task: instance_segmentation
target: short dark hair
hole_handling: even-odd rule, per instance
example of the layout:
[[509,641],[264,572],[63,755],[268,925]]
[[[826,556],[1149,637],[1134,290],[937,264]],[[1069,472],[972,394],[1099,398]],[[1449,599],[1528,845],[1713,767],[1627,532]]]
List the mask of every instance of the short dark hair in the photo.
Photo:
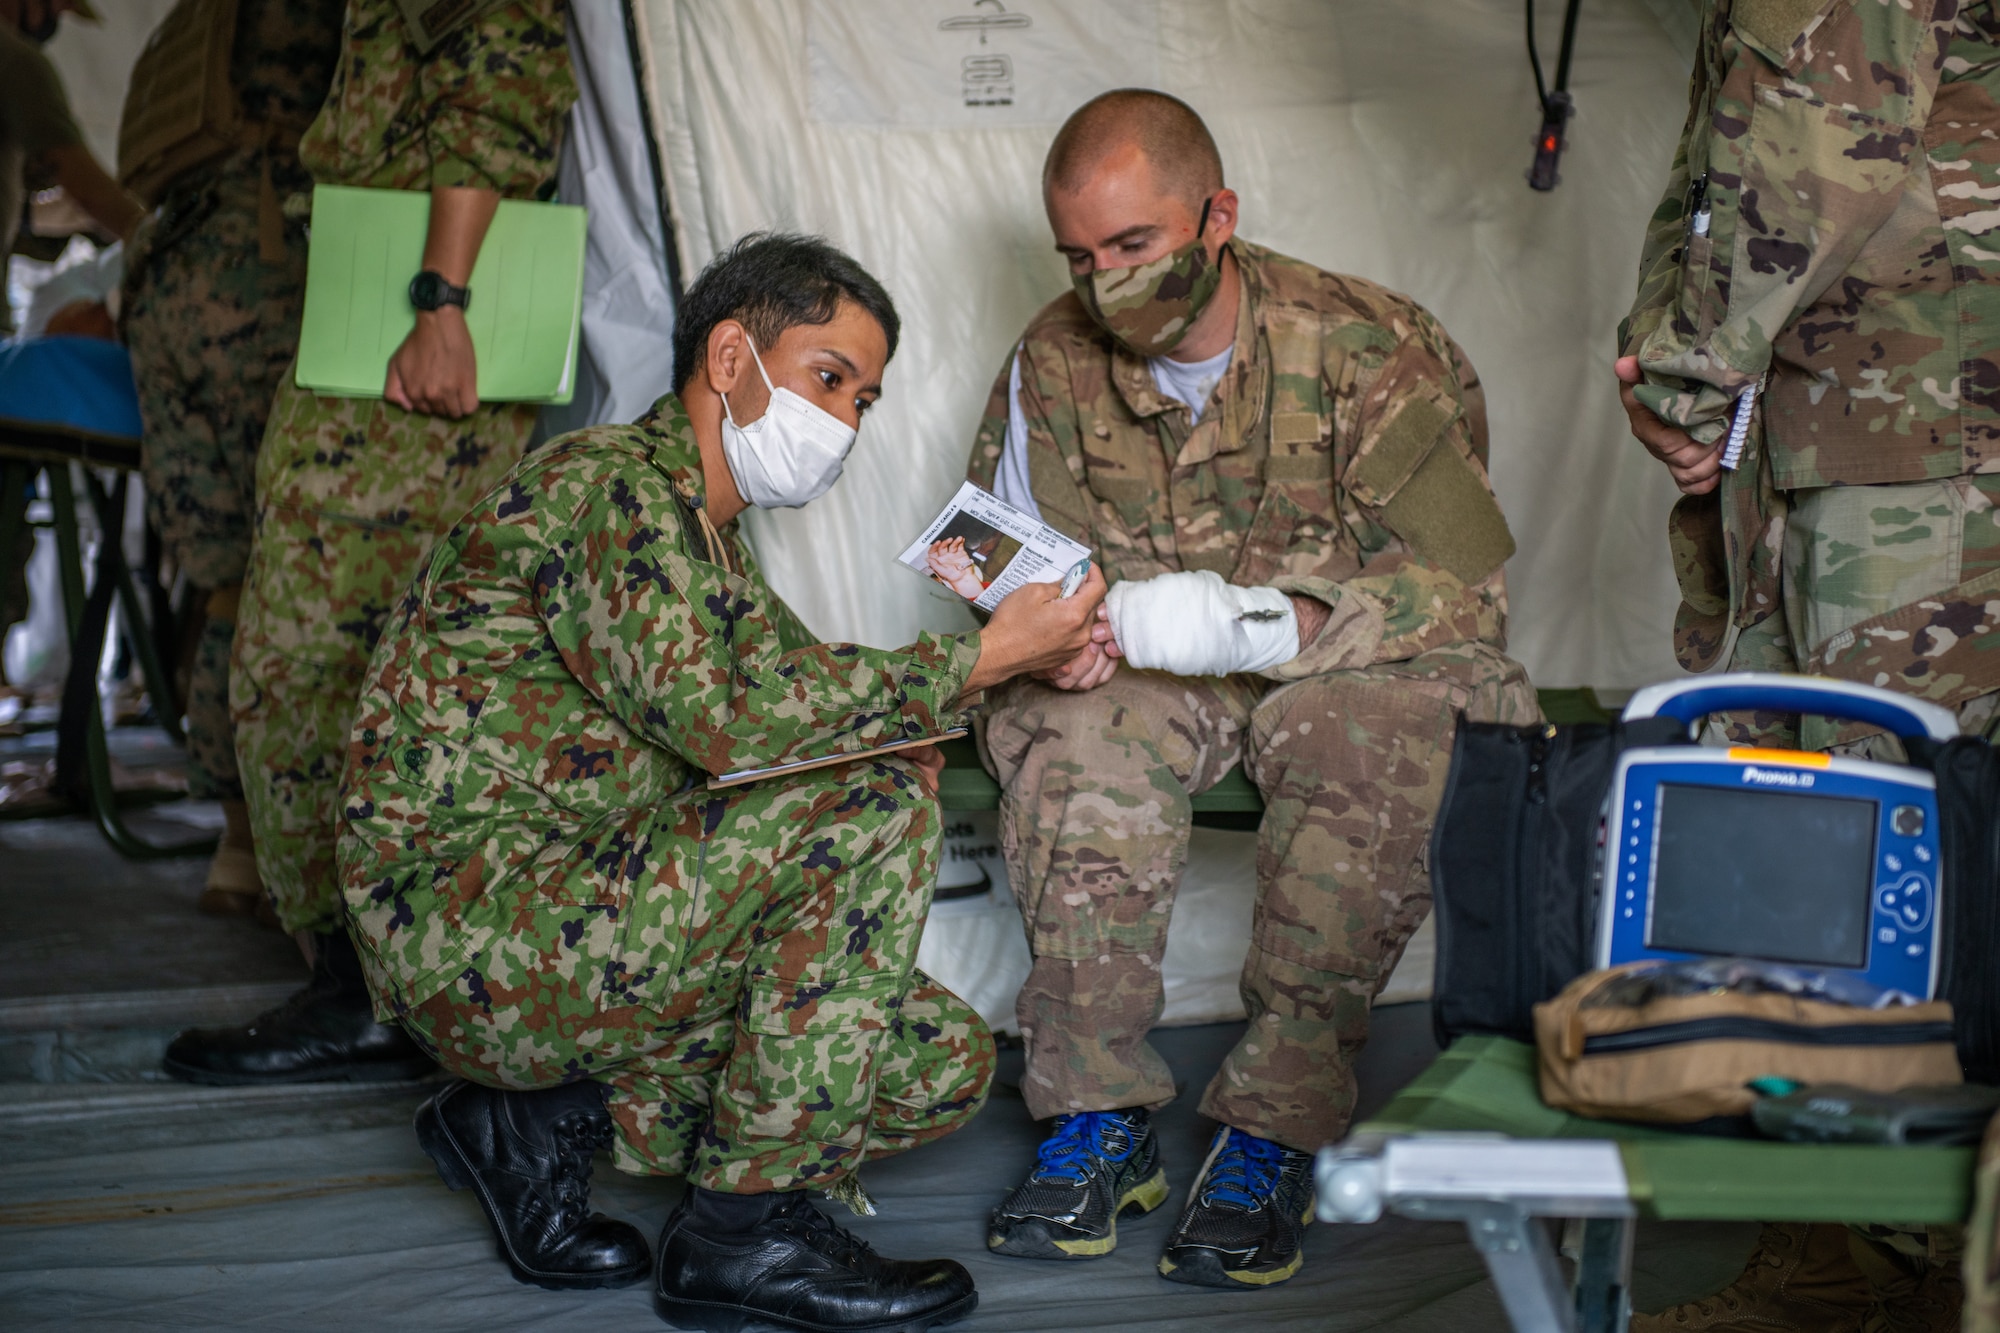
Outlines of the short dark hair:
[[891,298],[878,280],[849,256],[820,237],[774,232],[749,233],[705,267],[679,304],[672,341],[675,393],[683,392],[703,363],[709,334],[718,323],[731,318],[740,321],[761,349],[769,349],[790,327],[830,323],[843,301],[852,301],[874,318],[883,330],[891,359],[898,345],[900,321]]

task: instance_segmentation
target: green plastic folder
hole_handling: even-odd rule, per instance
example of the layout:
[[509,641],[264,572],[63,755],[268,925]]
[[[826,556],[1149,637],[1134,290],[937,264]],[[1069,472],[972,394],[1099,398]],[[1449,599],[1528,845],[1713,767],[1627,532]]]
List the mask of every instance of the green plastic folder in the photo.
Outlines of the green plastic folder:
[[[429,193],[319,185],[314,191],[304,312],[295,376],[298,386],[329,396],[381,398],[389,359],[415,325],[407,285],[421,268],[430,208]],[[485,401],[569,402],[574,391],[579,335],[587,210],[576,206],[506,200],[499,204],[470,277],[471,301],[465,316],[477,359],[479,397]]]

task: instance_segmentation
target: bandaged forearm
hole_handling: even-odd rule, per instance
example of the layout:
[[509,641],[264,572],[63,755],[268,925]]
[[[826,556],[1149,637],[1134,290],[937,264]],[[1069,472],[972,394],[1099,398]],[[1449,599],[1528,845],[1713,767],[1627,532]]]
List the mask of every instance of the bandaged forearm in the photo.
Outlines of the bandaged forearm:
[[1158,669],[1185,676],[1212,676],[1268,670],[1294,658],[1300,650],[1296,614],[1288,594],[1271,587],[1235,588],[1210,570],[1160,574],[1148,580],[1115,583],[1105,598],[1113,634],[1129,665],[1144,669]]

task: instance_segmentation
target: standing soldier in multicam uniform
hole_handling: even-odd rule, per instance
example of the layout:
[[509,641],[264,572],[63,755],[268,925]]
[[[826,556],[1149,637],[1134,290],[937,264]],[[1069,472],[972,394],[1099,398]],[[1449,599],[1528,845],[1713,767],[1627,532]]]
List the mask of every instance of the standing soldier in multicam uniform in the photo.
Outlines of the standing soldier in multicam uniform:
[[[1622,333],[1618,373],[1636,437],[1667,465],[1683,493],[1669,527],[1682,600],[1675,626],[1676,654],[1687,669],[1805,671],[1904,691],[1957,710],[1964,731],[1994,735],[2000,701],[2000,227],[2000,10],[1989,0],[1866,1],[1720,0],[1705,13],[1686,129],[1642,256],[1639,297]],[[1719,1295],[1634,1321],[1634,1329],[1956,1329],[1960,1297],[1957,1227],[1930,1231],[1768,1224],[1742,1278]],[[1759,715],[1728,718],[1733,736],[1869,754],[1885,742],[1866,725]],[[1724,465],[1733,426],[1742,449],[1733,469]]]
[[376,1022],[346,925],[333,862],[339,776],[355,702],[378,633],[434,539],[519,460],[537,416],[534,404],[478,402],[474,356],[462,310],[436,300],[465,285],[500,198],[544,199],[552,192],[564,118],[575,96],[560,0],[512,0],[451,8],[457,26],[425,35],[411,30],[398,0],[349,0],[339,61],[323,108],[300,144],[300,159],[318,183],[431,192],[423,274],[411,282],[417,326],[390,359],[384,400],[321,397],[283,377],[258,459],[256,524],[232,659],[230,700],[260,875],[284,928],[310,943],[315,976],[305,990],[244,1028],[189,1030],[169,1045],[164,1067],[177,1077],[212,1083],[405,1078],[426,1072],[430,1062],[399,1028]]
[[[228,710],[229,656],[251,537],[256,459],[271,402],[298,346],[307,245],[302,222],[286,222],[280,201],[312,185],[298,158],[298,139],[321,106],[338,53],[344,0],[237,0],[228,72],[241,141],[163,181],[144,180],[148,201],[158,206],[128,249],[123,323],[144,422],[144,468],[150,516],[176,566],[205,600],[206,613],[192,659],[187,695],[190,795],[222,802],[227,824],[200,903],[204,911],[231,913],[269,912],[257,874]],[[182,28],[227,16],[206,0],[181,0],[155,34],[134,87],[167,89],[188,73],[163,68],[158,86],[148,77],[144,62],[202,45],[183,40]],[[128,179],[174,149],[145,151],[148,125],[132,123],[161,115],[151,99],[128,101],[121,142],[141,146],[141,162],[121,162]]]
[[1000,377],[972,456],[971,478],[1093,548],[1112,584],[1106,607],[1115,640],[996,699],[983,738],[1003,786],[1002,841],[1035,961],[1017,1008],[1028,1050],[1023,1092],[1032,1115],[1056,1119],[1029,1178],[994,1211],[988,1244],[1001,1253],[1059,1259],[1108,1254],[1122,1207],[1155,1208],[1169,1193],[1147,1114],[1176,1095],[1166,1064],[1145,1040],[1162,1007],[1161,955],[1191,826],[1190,799],[1241,761],[1264,795],[1254,937],[1241,982],[1250,1027],[1209,1085],[1200,1109],[1221,1125],[1158,1267],[1176,1281],[1267,1286],[1296,1273],[1311,1198],[1310,1153],[1345,1132],[1371,1003],[1429,905],[1424,849],[1440,798],[1457,716],[1530,723],[1539,709],[1522,670],[1504,655],[1504,562],[1514,544],[1486,481],[1483,403],[1469,365],[1436,321],[1412,302],[1365,281],[1326,273],[1234,238],[1239,210],[1206,127],[1189,107],[1159,93],[1126,89],[1087,103],[1058,133],[1044,169],[1044,203],[1077,287],[1037,314]]
[[517,1277],[548,1286],[608,1286],[643,1274],[647,1248],[632,1227],[588,1212],[589,1150],[608,1141],[622,1170],[687,1177],[692,1187],[661,1235],[657,1294],[663,1315],[680,1326],[736,1329],[745,1316],[803,1329],[926,1329],[970,1312],[977,1292],[957,1263],[886,1261],[825,1219],[803,1192],[843,1187],[861,1162],[950,1133],[982,1104],[994,1049],[976,1014],[913,968],[941,839],[934,749],[921,748],[713,790],[700,779],[932,735],[956,721],[962,699],[1013,674],[1069,661],[1097,632],[1101,576],[1065,601],[1051,585],[1029,585],[1004,600],[983,634],[925,635],[898,652],[819,643],[768,587],[733,528],[745,505],[802,506],[833,485],[897,342],[898,320],[886,292],[855,262],[818,239],[760,235],[713,262],[680,304],[674,338],[675,391],[635,425],[585,429],[541,449],[440,541],[375,653],[349,752],[339,866],[376,996],[460,1082],[419,1111],[418,1132],[448,1184],[477,1189]]

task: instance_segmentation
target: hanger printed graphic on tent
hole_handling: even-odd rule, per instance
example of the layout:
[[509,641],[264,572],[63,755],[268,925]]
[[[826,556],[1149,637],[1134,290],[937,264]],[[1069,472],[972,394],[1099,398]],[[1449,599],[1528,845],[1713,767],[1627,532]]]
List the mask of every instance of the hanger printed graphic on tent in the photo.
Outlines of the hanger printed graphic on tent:
[[[960,63],[961,97],[967,107],[1008,107],[1014,104],[1014,65],[1010,55],[984,51],[964,57]],[[996,31],[1021,31],[1034,26],[1031,15],[1007,11],[1001,0],[974,0],[974,13],[946,18],[937,23],[939,30],[945,32],[977,32],[981,49],[987,46],[990,33]]]
[[978,31],[981,46],[987,45],[989,30],[1025,29],[1032,26],[1032,17],[1026,14],[1008,12],[1001,0],[975,0],[974,7],[976,12],[980,6],[991,5],[992,11],[952,17],[940,21],[938,26],[941,31]]

